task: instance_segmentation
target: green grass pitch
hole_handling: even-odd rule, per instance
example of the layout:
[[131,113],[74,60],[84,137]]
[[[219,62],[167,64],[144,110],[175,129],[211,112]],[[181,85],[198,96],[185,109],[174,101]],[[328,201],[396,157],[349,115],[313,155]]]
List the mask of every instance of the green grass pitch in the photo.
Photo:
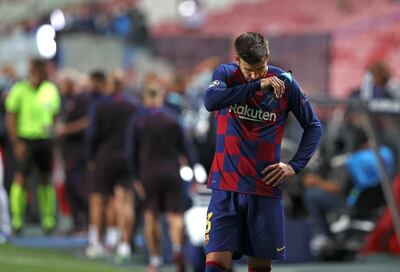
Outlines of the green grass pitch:
[[74,252],[62,250],[35,249],[18,247],[6,244],[7,245],[0,245],[0,271],[3,272],[79,272],[116,272],[120,271],[143,272],[144,270],[144,266],[135,268],[131,266],[127,267],[119,266],[115,266],[105,261],[94,261],[85,259],[83,256],[78,256]]

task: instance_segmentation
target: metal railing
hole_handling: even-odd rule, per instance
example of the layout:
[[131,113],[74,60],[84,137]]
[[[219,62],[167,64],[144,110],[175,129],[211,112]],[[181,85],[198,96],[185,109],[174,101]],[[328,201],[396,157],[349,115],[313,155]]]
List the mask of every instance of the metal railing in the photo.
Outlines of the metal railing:
[[[398,240],[400,243],[400,218],[399,207],[398,207],[392,191],[390,176],[386,168],[382,157],[379,151],[379,147],[381,143],[379,139],[378,130],[375,125],[373,118],[379,117],[386,118],[400,117],[400,100],[386,99],[372,99],[363,101],[359,99],[345,99],[347,100],[334,99],[326,97],[314,97],[313,99],[309,99],[314,103],[316,109],[321,108],[327,109],[330,108],[343,107],[359,113],[362,117],[362,125],[364,128],[373,151],[378,160],[380,178],[380,182],[384,196],[392,218],[393,226]],[[399,127],[400,123],[393,122]],[[399,137],[399,135],[393,135],[393,137]]]

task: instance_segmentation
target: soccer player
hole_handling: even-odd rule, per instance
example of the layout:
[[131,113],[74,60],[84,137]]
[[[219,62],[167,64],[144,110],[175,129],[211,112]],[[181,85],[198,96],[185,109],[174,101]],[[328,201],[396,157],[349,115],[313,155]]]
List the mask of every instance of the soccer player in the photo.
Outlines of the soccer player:
[[[189,152],[182,129],[176,118],[176,114],[164,108],[164,92],[160,86],[154,84],[145,86],[143,93],[143,102],[147,111],[131,122],[127,137],[127,144],[132,175],[137,187],[144,188],[145,202],[144,216],[145,220],[145,227],[144,231],[149,254],[149,262],[148,271],[157,271],[162,263],[161,252],[161,234],[160,215],[165,211],[169,227],[169,234],[172,244],[173,258],[178,272],[185,272],[182,248],[183,244],[183,201],[182,197],[183,185],[179,173],[180,164],[185,160],[190,160]],[[193,158],[190,163],[193,164]]]
[[[291,75],[280,68],[268,65],[269,47],[266,38],[260,34],[250,32],[241,35],[235,39],[236,63],[219,65],[214,72],[212,82],[205,93],[205,106],[208,111],[215,111],[217,127],[216,150],[207,186],[213,190],[208,210],[205,238],[206,262],[206,271],[221,272],[230,268],[232,258],[237,258],[244,254],[248,256],[248,271],[271,271],[271,259],[283,259],[285,255],[284,224],[281,184],[285,179],[298,173],[307,163],[316,149],[322,133],[321,125],[304,93]],[[286,163],[280,161],[280,148],[285,120],[287,119],[290,110],[304,129],[299,147],[292,160]]]
[[131,254],[131,248],[130,244],[133,225],[133,193],[129,177],[129,172],[124,149],[126,128],[128,121],[137,110],[138,106],[134,105],[126,100],[123,96],[123,85],[122,78],[112,76],[112,95],[99,102],[95,108],[89,124],[88,132],[89,154],[90,163],[94,169],[94,178],[89,198],[90,221],[89,234],[89,245],[86,250],[87,257],[100,257],[106,253],[101,241],[103,223],[107,206],[107,201],[113,194],[115,198],[115,208],[117,224],[121,234],[121,238],[117,248],[117,257],[122,261],[129,258]]
[[24,185],[31,166],[35,163],[40,173],[40,181],[37,187],[38,201],[41,214],[41,222],[43,230],[47,233],[51,232],[55,228],[56,222],[56,196],[55,191],[50,182],[50,176],[52,168],[53,158],[53,151],[52,134],[55,118],[60,108],[60,99],[57,87],[52,83],[46,80],[47,76],[46,71],[46,62],[40,59],[32,59],[29,64],[29,79],[20,81],[14,84],[9,93],[6,99],[6,112],[7,130],[9,138],[12,144],[16,162],[16,167],[13,180],[10,191],[10,206],[12,218],[12,226],[16,234],[20,232],[24,223],[24,216],[26,205],[26,194],[24,189]]
[[88,123],[87,118],[87,110],[90,98],[86,91],[79,92],[77,86],[77,82],[73,73],[66,75],[59,80],[59,87],[62,98],[62,103],[59,122],[56,126],[55,134],[60,140],[60,149],[62,154],[65,167],[65,182],[66,194],[71,211],[72,223],[72,227],[67,234],[75,234],[87,230],[88,207],[87,185],[84,178],[86,162],[84,152],[84,133]]

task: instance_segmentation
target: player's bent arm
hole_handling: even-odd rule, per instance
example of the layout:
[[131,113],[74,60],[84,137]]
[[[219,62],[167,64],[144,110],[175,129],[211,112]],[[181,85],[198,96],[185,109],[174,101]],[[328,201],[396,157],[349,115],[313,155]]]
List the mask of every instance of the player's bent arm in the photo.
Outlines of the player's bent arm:
[[288,100],[290,109],[304,130],[299,147],[296,153],[292,159],[289,163],[293,170],[297,173],[305,167],[310,159],[317,148],[322,134],[322,129],[321,124],[319,120],[311,106],[308,99],[302,91],[299,86],[295,80],[292,81],[289,93],[289,98]]
[[277,99],[281,98],[284,93],[285,89],[285,84],[282,80],[275,76],[267,78],[265,78],[261,79],[261,81],[260,85],[263,90],[267,90],[271,87],[274,92]]
[[322,135],[322,127],[319,125],[313,124],[308,127],[304,128],[304,130],[299,147],[296,153],[292,159],[288,164],[292,167],[295,172],[297,173],[303,169],[311,158],[318,146],[320,139]]
[[253,97],[256,91],[261,89],[261,81],[257,80],[232,87],[227,87],[227,78],[226,76],[227,72],[223,65],[219,65],[214,72],[212,82],[206,91],[204,102],[205,106],[208,111],[213,111],[220,110],[226,108],[230,105],[243,102]]

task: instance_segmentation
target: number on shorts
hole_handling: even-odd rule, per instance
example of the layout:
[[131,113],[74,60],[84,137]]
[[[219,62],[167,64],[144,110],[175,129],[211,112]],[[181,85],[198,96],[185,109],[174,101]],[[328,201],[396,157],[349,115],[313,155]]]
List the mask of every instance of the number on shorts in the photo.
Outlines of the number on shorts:
[[211,229],[211,222],[210,220],[213,214],[212,212],[207,214],[206,226],[205,237],[205,245],[207,245],[209,241],[210,237],[209,238],[209,233]]
[[212,212],[211,212],[207,214],[206,229],[205,233],[208,234],[210,232],[211,228],[211,222],[210,220],[213,214]]

